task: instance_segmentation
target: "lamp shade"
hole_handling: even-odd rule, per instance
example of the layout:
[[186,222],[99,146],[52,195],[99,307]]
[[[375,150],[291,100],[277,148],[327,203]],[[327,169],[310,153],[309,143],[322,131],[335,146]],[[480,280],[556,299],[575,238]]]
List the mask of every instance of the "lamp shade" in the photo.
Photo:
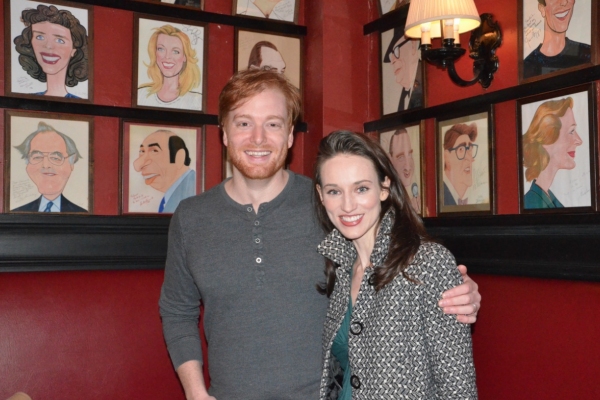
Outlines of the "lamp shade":
[[421,38],[421,24],[427,23],[431,23],[430,32],[430,37],[441,37],[443,20],[449,20],[460,19],[459,28],[458,33],[463,33],[477,28],[481,22],[478,12],[473,0],[411,0],[405,27],[405,35],[414,38]]

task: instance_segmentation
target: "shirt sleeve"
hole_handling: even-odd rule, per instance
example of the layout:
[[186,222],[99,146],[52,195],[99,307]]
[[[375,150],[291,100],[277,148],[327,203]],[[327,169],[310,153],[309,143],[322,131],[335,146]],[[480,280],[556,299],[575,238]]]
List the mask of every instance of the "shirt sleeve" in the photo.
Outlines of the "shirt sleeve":
[[426,352],[433,374],[436,390],[436,399],[477,399],[477,393],[472,353],[471,333],[469,325],[458,322],[454,315],[446,315],[437,304],[443,292],[462,283],[462,279],[453,256],[446,248],[438,244],[428,244],[428,250],[421,260],[423,268],[420,276],[423,307],[423,318],[425,326]]
[[199,332],[200,302],[201,298],[188,264],[185,247],[185,240],[180,221],[182,216],[176,211],[171,220],[168,235],[168,248],[164,280],[159,301],[159,309],[162,322],[164,336],[171,359],[175,369],[185,362],[192,360],[198,360],[202,364],[202,352]]

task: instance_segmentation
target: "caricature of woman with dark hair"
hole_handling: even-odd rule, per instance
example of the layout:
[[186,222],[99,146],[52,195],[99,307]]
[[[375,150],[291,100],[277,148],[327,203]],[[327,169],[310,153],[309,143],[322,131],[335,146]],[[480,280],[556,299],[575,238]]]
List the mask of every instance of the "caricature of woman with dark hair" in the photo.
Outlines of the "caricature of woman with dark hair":
[[88,79],[88,38],[86,29],[70,11],[57,9],[54,5],[47,6],[39,4],[36,9],[26,9],[22,11],[21,18],[26,27],[14,40],[16,50],[19,54],[19,63],[30,76],[38,81],[47,83],[47,90],[36,94],[42,95],[70,98],[79,98],[67,91],[67,86],[72,87]]

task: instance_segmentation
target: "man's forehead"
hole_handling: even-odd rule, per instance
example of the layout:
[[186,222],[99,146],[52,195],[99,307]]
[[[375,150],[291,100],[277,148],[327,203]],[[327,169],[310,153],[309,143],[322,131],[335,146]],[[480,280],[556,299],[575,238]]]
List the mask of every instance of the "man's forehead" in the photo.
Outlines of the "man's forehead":
[[142,143],[142,146],[148,146],[152,144],[158,143],[161,147],[167,143],[168,139],[171,135],[166,132],[154,132],[146,137]]
[[49,144],[54,145],[57,147],[66,148],[66,144],[64,139],[60,135],[54,131],[45,131],[37,134],[31,141],[31,147],[38,145]]
[[264,57],[276,57],[279,59],[283,59],[280,53],[276,50],[272,48],[265,46],[263,46],[260,48],[261,52],[261,56]]
[[463,135],[456,139],[455,146],[464,144],[466,145],[471,144],[473,143],[467,135]]
[[[257,93],[240,101],[229,111],[228,116],[233,119],[234,118],[241,115],[248,115],[248,106],[260,97],[269,96],[273,99],[278,99],[273,102],[280,104],[281,108],[280,110],[272,109],[268,110],[269,116],[274,116],[283,119],[287,119],[288,117],[287,103],[284,94],[280,90],[272,88],[267,88]],[[262,112],[263,110],[258,110]]]
[[402,133],[392,136],[393,143],[393,147],[406,146],[410,147],[411,146],[411,142],[409,136],[407,132],[402,132]]

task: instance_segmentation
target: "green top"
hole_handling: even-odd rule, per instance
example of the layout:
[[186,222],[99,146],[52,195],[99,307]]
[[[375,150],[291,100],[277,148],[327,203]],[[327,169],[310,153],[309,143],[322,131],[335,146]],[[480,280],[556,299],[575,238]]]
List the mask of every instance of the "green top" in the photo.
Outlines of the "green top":
[[344,373],[342,387],[338,395],[338,400],[351,400],[352,396],[352,388],[350,384],[350,378],[351,376],[349,358],[349,330],[352,312],[352,302],[350,297],[347,311],[341,325],[334,339],[331,349],[331,354],[339,361],[340,366]]
[[534,179],[531,186],[529,191],[525,194],[524,199],[524,208],[527,209],[564,208],[564,206],[554,195],[549,189],[547,193],[541,188],[536,184],[536,180]]

